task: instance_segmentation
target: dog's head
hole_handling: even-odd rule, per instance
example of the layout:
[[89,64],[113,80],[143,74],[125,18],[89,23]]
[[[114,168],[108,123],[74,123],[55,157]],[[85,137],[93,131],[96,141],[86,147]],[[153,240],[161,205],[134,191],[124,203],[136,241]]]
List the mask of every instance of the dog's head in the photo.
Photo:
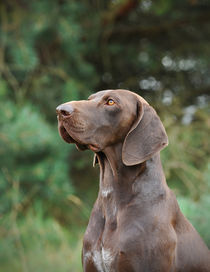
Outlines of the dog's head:
[[92,95],[86,100],[68,102],[57,107],[58,123],[59,132],[62,138],[68,143],[75,143],[79,150],[89,149],[88,148],[96,152],[102,151],[108,146],[121,142],[123,143],[122,154],[122,160],[124,164],[129,166],[138,164],[148,159],[154,154],[164,148],[168,143],[168,139],[164,128],[158,116],[153,108],[140,96],[132,92],[125,90],[108,90],[98,92]]

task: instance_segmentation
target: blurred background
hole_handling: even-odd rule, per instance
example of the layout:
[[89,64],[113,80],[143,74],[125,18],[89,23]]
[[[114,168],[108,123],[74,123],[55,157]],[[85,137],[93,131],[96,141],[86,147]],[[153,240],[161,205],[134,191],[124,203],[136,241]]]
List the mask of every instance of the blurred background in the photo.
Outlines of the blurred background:
[[170,145],[161,152],[162,161],[168,184],[175,192],[183,212],[191,221],[210,248],[210,117],[210,2],[206,0],[94,0],[39,0],[10,0],[0,2],[0,177],[0,271],[5,272],[47,272],[81,271],[81,251],[82,239],[92,207],[97,195],[99,170],[91,168],[93,155],[90,151],[78,152],[74,146],[63,142],[57,132],[56,106],[69,100],[86,99],[90,94],[102,89],[119,88],[129,89],[138,93],[154,106],[163,122],[169,137]]

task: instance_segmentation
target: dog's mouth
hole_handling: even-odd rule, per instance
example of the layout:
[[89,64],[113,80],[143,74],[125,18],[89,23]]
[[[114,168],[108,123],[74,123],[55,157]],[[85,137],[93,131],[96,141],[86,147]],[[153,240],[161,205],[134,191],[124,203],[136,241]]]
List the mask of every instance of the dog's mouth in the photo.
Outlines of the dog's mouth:
[[76,145],[79,150],[83,150],[88,149],[88,146],[84,144],[82,144],[80,143],[71,136],[63,125],[58,125],[58,127],[59,133],[63,140],[68,143],[70,144],[72,143],[76,144]]
[[100,150],[98,146],[91,144],[84,144],[75,139],[72,135],[70,135],[66,128],[65,129],[64,125],[59,124],[58,127],[59,133],[62,139],[66,142],[70,144],[72,143],[75,144],[78,149],[79,150],[83,150],[90,149],[95,152],[99,152]]

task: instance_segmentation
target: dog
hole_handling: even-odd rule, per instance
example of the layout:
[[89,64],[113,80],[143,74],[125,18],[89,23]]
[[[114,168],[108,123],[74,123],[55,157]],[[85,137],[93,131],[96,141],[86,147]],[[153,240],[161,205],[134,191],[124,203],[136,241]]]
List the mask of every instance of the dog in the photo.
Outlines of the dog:
[[161,121],[154,109],[141,96],[126,90],[106,90],[95,93],[86,100],[68,102],[57,107],[59,135],[68,143],[74,143],[79,150],[91,149],[95,154],[94,164],[98,163],[100,167],[100,186],[98,196],[93,208],[84,237],[82,255],[83,271],[88,272],[190,272],[210,272],[210,251],[194,228],[181,212],[174,194],[167,185],[160,160],[160,151],[168,145],[168,137]]

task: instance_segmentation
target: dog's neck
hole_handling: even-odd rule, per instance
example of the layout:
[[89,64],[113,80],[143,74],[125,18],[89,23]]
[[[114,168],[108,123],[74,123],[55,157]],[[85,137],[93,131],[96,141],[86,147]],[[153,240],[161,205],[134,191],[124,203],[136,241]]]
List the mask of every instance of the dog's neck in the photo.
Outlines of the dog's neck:
[[[101,152],[97,154],[100,166],[100,184],[99,195],[106,199],[111,193],[117,203],[128,203],[134,196],[138,195],[144,200],[149,197],[150,199],[159,197],[160,195],[164,195],[168,187],[166,183],[160,159],[160,154],[158,153],[148,160],[140,164],[132,166],[126,166],[122,161],[122,143],[120,143],[115,145],[107,147]],[[152,178],[148,178],[149,175]]]

